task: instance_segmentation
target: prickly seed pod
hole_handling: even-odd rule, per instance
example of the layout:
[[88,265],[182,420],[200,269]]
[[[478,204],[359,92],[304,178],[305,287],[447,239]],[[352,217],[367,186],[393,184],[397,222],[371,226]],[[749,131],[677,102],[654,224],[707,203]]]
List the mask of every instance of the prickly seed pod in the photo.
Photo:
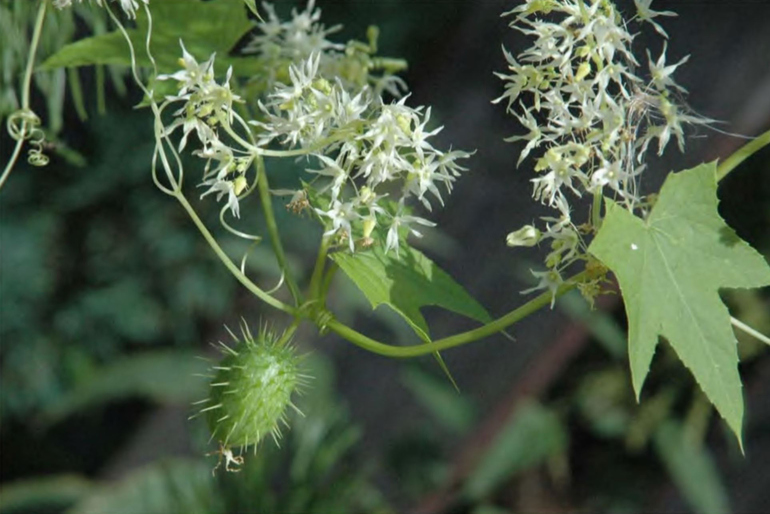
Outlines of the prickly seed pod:
[[209,398],[196,403],[200,410],[196,415],[205,415],[212,434],[211,439],[219,441],[221,448],[246,447],[259,443],[269,433],[277,443],[281,436],[281,423],[288,428],[287,407],[298,410],[291,400],[292,394],[304,385],[305,376],[300,373],[299,362],[300,358],[290,344],[266,329],[261,329],[255,339],[244,322],[241,328],[242,337],[238,338],[230,331],[236,343],[232,348],[220,342],[218,347],[226,357],[212,368]]

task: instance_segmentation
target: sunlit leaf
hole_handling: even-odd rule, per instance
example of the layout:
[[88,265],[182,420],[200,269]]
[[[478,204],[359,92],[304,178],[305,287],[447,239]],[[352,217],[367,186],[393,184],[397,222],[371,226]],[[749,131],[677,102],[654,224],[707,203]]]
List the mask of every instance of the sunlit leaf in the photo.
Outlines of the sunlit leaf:
[[492,321],[487,311],[444,271],[418,250],[407,246],[401,247],[398,257],[394,251],[387,252],[379,245],[368,251],[351,254],[341,252],[333,254],[332,258],[340,268],[360,289],[375,308],[383,303],[401,315],[424,341],[430,341],[429,328],[420,311],[421,307],[431,305],[439,306],[482,322]]
[[634,389],[639,396],[660,335],[666,338],[682,361],[692,372],[702,389],[740,440],[743,412],[743,403],[736,345],[728,311],[718,295],[720,287],[753,288],[770,284],[770,268],[761,255],[740,239],[722,219],[717,211],[716,166],[712,163],[669,175],[661,190],[659,199],[645,221],[608,199],[606,219],[588,251],[611,269],[617,277],[625,303],[629,328],[629,354]]

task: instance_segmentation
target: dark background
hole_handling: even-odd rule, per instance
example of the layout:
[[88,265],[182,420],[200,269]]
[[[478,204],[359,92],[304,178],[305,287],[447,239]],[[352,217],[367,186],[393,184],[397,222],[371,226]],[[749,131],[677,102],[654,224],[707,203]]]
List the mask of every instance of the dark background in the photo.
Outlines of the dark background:
[[[171,456],[198,456],[202,452],[186,406],[136,394],[105,402],[51,424],[41,421],[71,390],[123,356],[163,350],[188,350],[213,356],[206,343],[227,337],[222,325],[236,326],[242,315],[254,325],[270,319],[279,327],[287,323],[235,285],[178,207],[153,187],[147,167],[153,149],[148,114],[130,110],[136,90],[124,98],[110,91],[108,117],[95,114],[84,124],[70,110],[62,139],[85,156],[92,167],[76,168],[56,159],[43,170],[19,166],[0,194],[0,290],[2,362],[1,483],[67,472],[99,479],[119,480],[143,465]],[[573,313],[559,307],[539,312],[511,328],[512,341],[500,335],[443,354],[462,393],[457,405],[470,412],[462,429],[452,429],[421,402],[410,375],[443,378],[431,357],[407,363],[369,354],[332,335],[319,337],[313,327],[303,326],[296,337],[302,350],[327,355],[334,364],[338,397],[362,431],[354,452],[356,461],[369,463],[371,481],[397,512],[472,512],[457,492],[484,450],[527,396],[557,408],[570,434],[566,485],[542,476],[540,468],[504,482],[489,502],[507,509],[529,511],[629,510],[682,511],[690,508],[650,448],[628,454],[616,440],[600,438],[568,409],[583,378],[608,367],[625,369],[625,360],[612,360]],[[501,140],[518,131],[517,122],[492,102],[503,90],[493,71],[506,71],[500,43],[516,54],[528,43],[500,17],[515,1],[318,1],[325,25],[345,24],[334,40],[363,39],[368,24],[380,26],[380,54],[409,60],[404,77],[411,89],[410,105],[433,105],[434,122],[444,126],[437,147],[477,150],[445,208],[431,216],[440,226],[418,244],[492,313],[499,316],[525,301],[517,292],[529,286],[527,270],[541,260],[545,252],[506,248],[504,235],[545,213],[531,199],[530,173],[526,163],[516,170],[519,148]],[[654,9],[677,11],[678,17],[661,19],[670,37],[667,55],[671,63],[690,53],[690,61],[676,72],[677,82],[689,90],[688,104],[702,115],[719,120],[718,129],[753,137],[770,127],[770,3],[759,1],[655,1]],[[706,438],[735,512],[761,512],[770,509],[770,478],[765,464],[770,457],[770,365],[766,349],[742,366],[746,395],[745,457],[740,457],[716,415],[710,418]],[[766,256],[770,253],[770,155],[765,149],[720,184],[721,213],[738,233]],[[396,344],[414,344],[416,340],[393,316],[378,312],[372,316],[364,299],[341,277],[330,301],[335,312],[367,335]],[[688,140],[686,156],[673,149],[650,166],[643,185],[653,192],[667,173],[731,154],[744,140],[701,128]],[[307,226],[281,212],[279,221],[287,224],[286,246],[297,269],[311,267],[318,234],[307,235]],[[658,356],[654,364],[667,372],[652,375],[649,395],[669,382],[686,391],[672,415],[684,415],[693,393],[690,375]],[[475,326],[469,320],[429,307],[425,312],[435,339]],[[275,279],[268,250],[258,250],[251,258],[261,284]],[[768,290],[745,301],[733,301],[767,322]],[[658,56],[662,42],[646,28],[634,44]],[[622,305],[610,296],[603,304],[608,319],[624,325]],[[608,494],[628,487],[622,484],[640,484],[641,492]],[[291,2],[278,2],[279,13],[287,13]],[[3,135],[3,156],[10,153],[9,139]],[[628,375],[623,402],[632,394]],[[618,2],[624,12],[631,12],[630,2]],[[284,187],[279,175],[272,186]]]

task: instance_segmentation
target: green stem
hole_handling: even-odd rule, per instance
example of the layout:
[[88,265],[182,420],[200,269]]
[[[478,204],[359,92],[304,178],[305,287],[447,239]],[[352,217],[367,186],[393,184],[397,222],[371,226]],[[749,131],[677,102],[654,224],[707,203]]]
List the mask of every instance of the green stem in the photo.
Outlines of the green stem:
[[258,170],[258,189],[268,232],[276,258],[284,276],[284,278],[296,305],[301,304],[303,300],[301,292],[293,275],[290,271],[274,214],[268,180],[265,169],[263,158],[259,156],[255,159]]
[[[392,358],[406,358],[419,356],[444,350],[472,342],[492,335],[501,331],[551,303],[552,297],[551,292],[546,292],[505,315],[479,328],[434,341],[426,344],[411,346],[392,346],[376,341],[333,319],[326,323],[326,327],[354,344],[368,351]],[[585,271],[575,275],[566,281],[556,292],[556,297],[560,296],[576,287],[588,275]]]
[[770,337],[767,336],[755,329],[735,318],[731,316],[731,321],[732,325],[740,330],[762,342],[770,346]]
[[[24,139],[20,137],[17,141],[10,159],[6,165],[2,175],[0,177],[0,189],[7,179],[17,160],[22,149],[23,145]],[[22,127],[22,131],[26,131],[26,121],[24,121]]]
[[320,245],[310,283],[309,290],[310,298],[323,302],[323,298],[321,296],[321,282],[331,241],[331,237],[323,236]]
[[[30,105],[30,95],[32,75],[34,66],[35,57],[39,43],[45,18],[47,5],[47,0],[41,0],[36,19],[29,51],[27,63],[22,85],[22,102],[21,109],[24,111],[29,111]],[[3,172],[0,176],[0,189],[2,188],[16,163],[20,154],[26,137],[27,125],[27,121],[22,121],[22,127],[13,152],[11,158],[6,165]]]
[[770,129],[745,145],[721,162],[717,169],[717,181],[721,181],[726,176],[735,168],[745,160],[766,146],[770,144]]
[[333,279],[339,267],[333,260],[329,265],[329,266],[322,282],[320,292],[320,298],[326,298],[331,285]]
[[295,317],[299,315],[296,309],[271,296],[255,284],[245,275],[240,270],[233,261],[229,258],[197,214],[186,198],[181,192],[177,190],[174,195],[184,208],[212,249],[229,271],[251,292],[256,296],[268,304]]
[[302,317],[297,316],[292,322],[290,326],[286,329],[277,343],[280,346],[284,345],[290,341],[292,336],[299,326],[302,321]]
[[29,109],[30,103],[31,85],[31,81],[34,65],[35,56],[40,39],[45,18],[47,5],[47,0],[42,0],[38,12],[33,33],[24,79],[22,93],[22,109]]
[[[269,180],[267,176],[264,161],[263,155],[261,152],[255,156],[255,165],[257,168],[257,185],[267,228],[272,247],[280,268],[293,299],[296,305],[300,305],[304,300],[300,289],[289,267],[284,248],[280,237],[280,233],[276,222],[269,185]],[[248,118],[252,118],[250,110],[247,105],[240,104],[240,108],[243,112],[238,114],[244,115]],[[251,141],[251,147],[257,149],[253,134],[249,131],[248,136]]]

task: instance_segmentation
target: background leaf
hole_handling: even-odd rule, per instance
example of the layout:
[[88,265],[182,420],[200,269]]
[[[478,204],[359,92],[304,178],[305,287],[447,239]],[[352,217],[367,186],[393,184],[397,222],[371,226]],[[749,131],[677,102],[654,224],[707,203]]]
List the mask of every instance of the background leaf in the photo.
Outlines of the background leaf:
[[9,514],[23,512],[46,512],[66,508],[79,501],[91,492],[95,487],[91,482],[81,476],[68,474],[22,480],[17,481],[3,486],[0,498],[0,514]]
[[702,514],[724,514],[730,512],[729,504],[726,489],[720,478],[714,462],[706,447],[687,439],[681,424],[676,421],[669,419],[663,423],[656,432],[653,440],[655,449],[683,496],[691,505],[695,512]]
[[144,397],[160,403],[185,403],[206,397],[207,391],[207,381],[199,376],[195,376],[206,372],[208,365],[191,352],[183,351],[154,351],[156,352],[125,357],[99,369],[92,378],[64,395],[61,400],[46,412],[46,420],[52,423],[79,411],[101,404],[130,397]]
[[417,400],[445,427],[456,433],[464,433],[469,430],[477,419],[476,408],[469,398],[459,393],[456,389],[451,387],[444,381],[440,380],[416,367],[412,366],[405,369],[401,379],[405,386],[411,390]]
[[629,352],[633,383],[638,398],[647,373],[660,335],[666,337],[678,356],[691,371],[705,393],[740,440],[743,414],[742,386],[737,368],[738,358],[729,313],[717,293],[721,287],[751,288],[770,284],[770,269],[762,256],[739,238],[717,212],[716,165],[711,163],[667,176],[659,197],[647,220],[642,220],[610,200],[602,227],[588,250],[611,269],[618,279],[625,303],[629,328]]
[[[233,65],[237,74],[251,74],[255,72],[256,59],[231,57],[227,55],[252,26],[246,15],[246,8],[242,0],[216,0],[204,2],[199,0],[154,0],[149,4],[153,19],[152,50],[160,73],[169,73],[179,69],[178,59],[182,56],[179,41],[183,41],[188,51],[200,61],[207,59],[213,53],[217,52],[216,67],[217,73],[223,73],[229,65]],[[115,31],[110,33],[83,39],[65,46],[42,64],[42,69],[49,69],[100,64],[131,65],[128,47],[121,32]],[[148,18],[142,9],[137,14],[137,27],[127,31],[137,54],[137,63],[148,68],[152,64],[144,51],[148,24]]]
[[465,484],[464,493],[472,499],[478,500],[491,492],[504,481],[517,473],[539,464],[550,458],[563,453],[567,449],[568,437],[566,431],[556,413],[536,403],[528,403],[517,409],[505,427],[485,453],[479,465]]
[[198,513],[212,514],[224,511],[214,489],[214,483],[211,479],[210,467],[205,462],[186,460],[174,460],[154,464],[136,471],[124,480],[114,484],[105,484],[97,492],[68,512],[70,514],[101,514],[105,513],[118,514],[158,514],[179,513],[194,514]]

